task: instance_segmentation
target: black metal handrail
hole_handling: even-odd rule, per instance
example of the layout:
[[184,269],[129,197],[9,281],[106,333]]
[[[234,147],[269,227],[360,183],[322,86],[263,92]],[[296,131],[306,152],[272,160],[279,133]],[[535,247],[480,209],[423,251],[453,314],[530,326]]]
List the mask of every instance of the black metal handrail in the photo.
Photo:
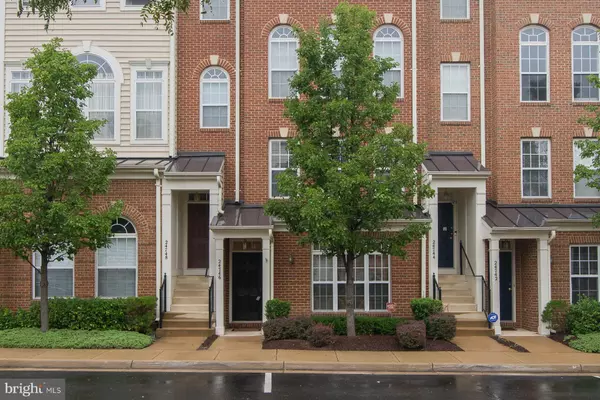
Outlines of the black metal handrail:
[[433,277],[433,298],[436,299],[442,300],[442,290],[438,283],[434,272]]
[[159,327],[162,328],[163,317],[167,310],[167,277],[166,272],[163,277],[163,279],[159,292]]
[[[474,271],[471,263],[464,247],[462,241],[460,241],[460,271],[463,275],[463,258],[466,259],[468,265],[473,277],[481,279],[482,285],[482,310],[487,318],[487,317],[491,310],[490,307],[490,303],[491,289],[486,279],[483,275],[476,275]],[[491,323],[488,322],[488,325],[491,329]]]
[[209,295],[208,293],[209,299],[209,305],[208,324],[208,329],[212,328],[212,316],[214,312],[214,307],[215,303],[214,298],[214,276],[209,277],[211,278],[209,289]]

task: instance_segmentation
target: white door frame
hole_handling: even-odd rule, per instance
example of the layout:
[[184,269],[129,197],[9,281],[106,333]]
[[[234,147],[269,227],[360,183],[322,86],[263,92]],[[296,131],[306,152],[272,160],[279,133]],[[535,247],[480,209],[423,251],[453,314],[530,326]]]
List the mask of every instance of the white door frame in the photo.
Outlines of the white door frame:
[[[457,201],[453,200],[447,201],[438,201],[438,212],[436,224],[439,225],[440,214],[439,209],[439,204],[446,203],[452,204],[453,208],[453,268],[438,267],[438,275],[446,275],[459,274],[459,268],[458,268],[460,260],[459,258],[460,254],[460,240],[457,240],[459,233],[457,224],[458,220],[458,210]],[[439,238],[440,232],[438,228],[437,232],[438,252],[438,258],[439,256]]]

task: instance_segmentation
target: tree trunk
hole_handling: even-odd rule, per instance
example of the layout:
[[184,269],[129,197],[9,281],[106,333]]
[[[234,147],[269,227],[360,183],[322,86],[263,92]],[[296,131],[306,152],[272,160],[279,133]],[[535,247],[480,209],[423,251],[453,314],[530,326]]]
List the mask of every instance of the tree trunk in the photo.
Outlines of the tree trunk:
[[346,284],[345,286],[346,292],[345,296],[346,306],[347,332],[347,336],[356,336],[355,320],[354,275],[354,271],[353,264],[354,254],[346,254],[344,258],[344,265],[346,273]]
[[40,281],[40,320],[41,332],[46,332],[49,327],[49,317],[48,294],[48,278],[47,274],[48,268],[48,257],[47,253],[42,253],[41,256]]

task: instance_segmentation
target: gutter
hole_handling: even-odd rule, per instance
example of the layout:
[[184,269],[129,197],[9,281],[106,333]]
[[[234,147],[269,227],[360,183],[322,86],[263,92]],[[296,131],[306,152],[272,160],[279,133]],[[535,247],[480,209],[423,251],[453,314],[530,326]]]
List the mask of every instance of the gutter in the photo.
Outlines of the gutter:
[[235,9],[236,18],[235,23],[235,101],[235,202],[239,204],[240,198],[240,117],[240,42],[241,38],[240,37],[240,4],[241,0],[236,0]]
[[[156,243],[156,264],[155,268],[156,274],[156,294],[157,298],[160,298],[160,291],[162,271],[162,250],[161,228],[162,228],[161,221],[161,208],[162,188],[160,174],[158,169],[154,169],[153,173],[156,179],[156,203],[155,207],[156,221],[155,227]],[[156,318],[160,318],[159,312],[160,314],[158,307],[156,313],[157,313]]]
[[484,11],[484,0],[479,0],[479,35],[480,43],[479,41],[480,53],[480,143],[481,151],[480,160],[482,165],[486,165],[486,125],[485,92],[485,34]]
[[176,157],[177,154],[176,145],[176,100],[177,93],[176,88],[176,45],[177,23],[177,14],[175,12],[173,24],[173,32],[170,38],[169,46],[170,48],[169,77],[170,81],[169,88],[169,144],[169,157]]
[[412,75],[411,73],[412,81],[412,114],[413,136],[413,142],[417,144],[418,138],[418,134],[417,101],[417,9],[417,0],[412,0],[411,9],[411,31],[412,53]]

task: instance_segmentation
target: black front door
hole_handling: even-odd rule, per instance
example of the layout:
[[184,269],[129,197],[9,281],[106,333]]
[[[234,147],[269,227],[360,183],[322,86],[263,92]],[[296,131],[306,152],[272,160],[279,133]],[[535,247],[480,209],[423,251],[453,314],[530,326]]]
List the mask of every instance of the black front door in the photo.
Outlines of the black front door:
[[262,295],[262,253],[233,253],[232,268],[232,317],[233,321],[262,321],[262,310],[263,306]]
[[513,317],[513,300],[512,285],[513,281],[512,270],[512,252],[500,252],[500,272],[499,270],[500,278],[500,321],[512,321]]
[[453,209],[454,207],[452,203],[438,203],[438,245],[439,251],[438,268],[454,268],[454,213]]

